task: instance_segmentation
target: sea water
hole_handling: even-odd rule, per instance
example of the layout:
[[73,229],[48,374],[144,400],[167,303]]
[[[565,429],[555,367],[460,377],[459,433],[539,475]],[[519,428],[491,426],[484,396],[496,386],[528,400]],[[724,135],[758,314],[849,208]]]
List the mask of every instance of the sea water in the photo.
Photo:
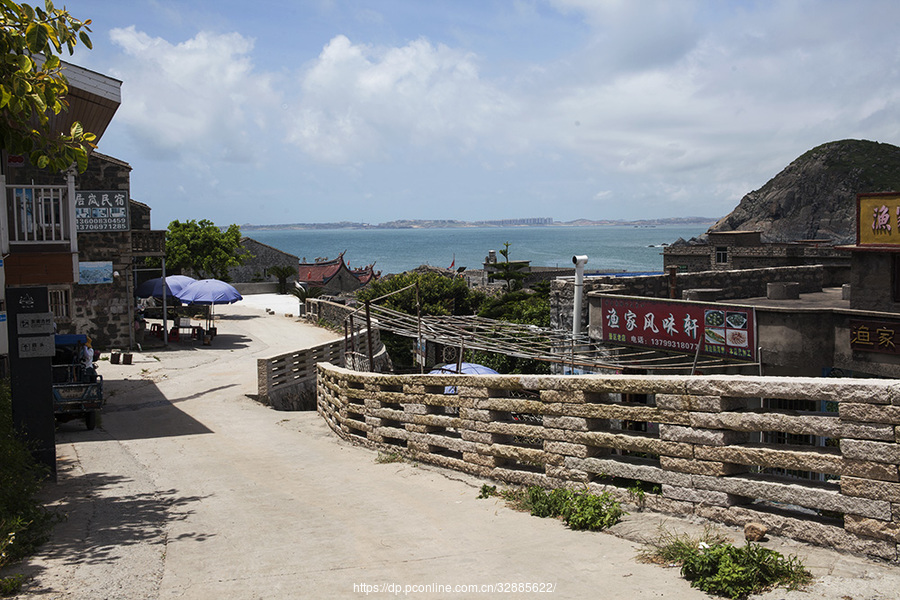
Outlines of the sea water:
[[664,247],[680,238],[688,239],[705,233],[710,224],[643,226],[610,225],[596,226],[554,226],[391,229],[261,230],[245,231],[244,235],[298,257],[302,261],[313,262],[318,258],[335,258],[340,252],[352,269],[375,263],[375,269],[383,274],[403,272],[424,265],[472,269],[481,268],[490,250],[496,250],[498,260],[504,260],[499,252],[509,241],[509,259],[530,261],[533,266],[572,267],[573,255],[586,255],[590,258],[585,271],[662,272]]

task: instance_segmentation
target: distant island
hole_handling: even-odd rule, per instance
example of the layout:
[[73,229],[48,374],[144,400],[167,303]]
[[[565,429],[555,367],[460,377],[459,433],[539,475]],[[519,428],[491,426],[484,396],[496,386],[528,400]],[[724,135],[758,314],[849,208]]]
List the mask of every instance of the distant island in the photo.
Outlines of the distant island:
[[264,225],[244,224],[239,227],[243,231],[266,230],[322,230],[345,229],[409,229],[454,228],[517,227],[573,227],[596,226],[618,226],[651,227],[673,225],[714,224],[718,219],[711,217],[685,217],[639,220],[599,220],[579,219],[571,221],[555,221],[551,218],[529,218],[477,221],[443,220],[398,220],[377,224],[351,222],[274,224]]

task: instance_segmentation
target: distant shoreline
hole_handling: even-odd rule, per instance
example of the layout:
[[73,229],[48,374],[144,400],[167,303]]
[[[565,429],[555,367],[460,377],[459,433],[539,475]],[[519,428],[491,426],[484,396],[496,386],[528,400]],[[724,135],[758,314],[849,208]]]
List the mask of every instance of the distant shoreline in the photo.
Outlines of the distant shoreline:
[[350,229],[422,229],[473,228],[534,227],[542,228],[551,227],[629,226],[640,228],[673,225],[714,224],[719,218],[697,217],[640,220],[592,220],[582,219],[564,222],[547,219],[514,219],[491,221],[423,220],[402,220],[383,223],[377,225],[354,222],[275,224],[264,225],[244,224],[239,227],[243,231],[274,230],[327,230]]

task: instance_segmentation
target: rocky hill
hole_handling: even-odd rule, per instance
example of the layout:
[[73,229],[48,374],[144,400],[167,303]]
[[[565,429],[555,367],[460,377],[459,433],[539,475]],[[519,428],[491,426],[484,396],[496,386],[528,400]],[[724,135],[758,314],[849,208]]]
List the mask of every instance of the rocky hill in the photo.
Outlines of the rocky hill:
[[862,140],[844,140],[827,143],[812,149],[795,160],[758,190],[748,193],[731,213],[717,222],[709,231],[759,230],[763,232],[763,240],[770,242],[788,242],[803,239],[829,239],[837,243],[852,243],[855,239],[857,193],[900,191],[900,146]]

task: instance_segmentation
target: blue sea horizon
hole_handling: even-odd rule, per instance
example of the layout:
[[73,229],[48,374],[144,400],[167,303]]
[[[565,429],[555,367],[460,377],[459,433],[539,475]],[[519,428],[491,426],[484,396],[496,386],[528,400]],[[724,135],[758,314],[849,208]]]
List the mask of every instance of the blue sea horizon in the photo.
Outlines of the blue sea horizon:
[[571,267],[573,255],[587,254],[590,259],[585,271],[661,272],[663,268],[662,249],[680,238],[688,239],[705,233],[710,224],[642,226],[611,225],[576,227],[512,227],[393,229],[270,230],[258,229],[247,231],[244,235],[310,262],[320,258],[334,258],[342,252],[349,265],[355,269],[375,262],[375,268],[384,274],[405,272],[421,265],[474,269],[480,268],[490,250],[500,251],[508,241],[510,260],[529,260],[533,266],[556,267]]

